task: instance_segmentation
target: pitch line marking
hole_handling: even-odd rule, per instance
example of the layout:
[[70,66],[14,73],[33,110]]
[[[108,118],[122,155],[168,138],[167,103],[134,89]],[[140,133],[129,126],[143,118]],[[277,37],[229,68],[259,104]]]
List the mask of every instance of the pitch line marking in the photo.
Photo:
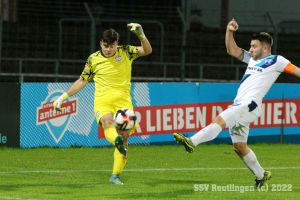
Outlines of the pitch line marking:
[[39,200],[37,199],[26,199],[22,198],[8,197],[0,197],[0,199],[7,199],[20,200]]
[[[183,171],[202,170],[244,170],[249,168],[181,168],[165,169],[161,168],[159,169],[124,169],[123,171],[137,172],[142,171]],[[4,174],[21,173],[63,173],[88,172],[100,172],[113,171],[111,170],[61,170],[55,170],[53,171],[1,171],[0,174]],[[276,169],[280,170],[281,169],[285,170],[288,169],[300,169],[300,167],[264,167],[264,169]]]

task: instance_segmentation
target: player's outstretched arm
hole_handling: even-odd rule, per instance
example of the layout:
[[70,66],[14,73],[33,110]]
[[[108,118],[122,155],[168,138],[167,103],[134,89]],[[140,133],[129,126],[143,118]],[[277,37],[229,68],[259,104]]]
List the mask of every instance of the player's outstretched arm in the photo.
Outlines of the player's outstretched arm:
[[300,70],[297,66],[297,69],[296,67],[292,74],[298,77],[299,79],[300,77]]
[[88,80],[84,80],[80,78],[76,81],[75,81],[73,85],[68,89],[66,93],[69,95],[70,98],[72,96],[79,92],[82,88],[84,88],[89,81]]
[[150,54],[151,52],[152,54],[152,48],[149,42],[144,33],[141,25],[137,23],[129,23],[131,24],[127,24],[127,26],[131,32],[132,32],[137,35],[139,39],[141,42],[141,47],[138,48],[138,55],[141,56],[145,56]]
[[54,109],[54,113],[56,113],[56,111],[61,111],[61,107],[62,103],[70,97],[72,96],[81,90],[88,82],[87,80],[83,80],[80,78],[76,81],[75,81],[73,85],[62,95],[53,103]]
[[237,45],[233,37],[233,32],[238,30],[238,26],[237,22],[233,19],[228,23],[227,27],[225,40],[227,52],[232,56],[240,60],[244,59],[243,58],[243,50],[237,46]]

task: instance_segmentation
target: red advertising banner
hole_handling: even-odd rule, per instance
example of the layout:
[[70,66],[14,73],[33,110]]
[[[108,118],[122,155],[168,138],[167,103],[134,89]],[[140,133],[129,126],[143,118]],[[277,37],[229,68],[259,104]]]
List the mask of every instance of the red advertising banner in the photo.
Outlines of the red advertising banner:
[[[229,107],[233,102],[216,102],[212,103],[183,104],[156,106],[140,107],[135,107],[134,110],[137,117],[137,122],[140,126],[134,131],[134,136],[143,135],[148,135],[165,134],[177,132],[183,133],[188,132],[196,132],[200,130],[211,123],[213,118]],[[281,99],[276,99],[272,100],[264,100],[262,106],[262,115],[255,122],[250,125],[251,128],[280,127],[283,121],[283,126],[300,126],[299,107],[299,99],[285,99],[284,101]],[[98,128],[98,138],[105,138],[104,133],[102,128]]]
[[56,113],[53,113],[53,102],[49,102],[44,104],[42,104],[42,108],[38,108],[37,116],[38,118],[37,122],[38,124],[44,121],[46,121],[55,118],[71,114],[76,113],[77,105],[77,101],[75,100],[71,100],[73,101],[65,102],[61,105],[62,112],[57,111]]

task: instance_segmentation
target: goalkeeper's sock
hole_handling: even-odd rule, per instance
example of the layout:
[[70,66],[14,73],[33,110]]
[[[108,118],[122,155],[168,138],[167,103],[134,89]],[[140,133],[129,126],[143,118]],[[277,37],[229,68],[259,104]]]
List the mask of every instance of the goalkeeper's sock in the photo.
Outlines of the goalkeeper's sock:
[[136,123],[135,126],[130,130],[129,135],[132,135],[133,133],[137,128],[136,124],[137,125]]
[[257,180],[261,180],[264,176],[264,170],[260,165],[258,161],[256,156],[252,150],[250,148],[250,152],[247,155],[242,158],[244,162],[247,166],[257,178]]
[[116,147],[115,149],[114,156],[114,160],[113,173],[111,174],[121,174],[122,171],[125,166],[125,165],[127,161],[126,156],[122,155]]
[[215,123],[211,123],[211,124],[201,130],[191,137],[190,138],[191,141],[195,146],[201,143],[203,143],[212,140],[217,137],[220,132],[222,131],[222,128],[219,124]]
[[107,140],[109,142],[113,145],[115,145],[115,139],[118,135],[118,134],[115,127],[112,125],[106,125],[104,128],[104,133]]

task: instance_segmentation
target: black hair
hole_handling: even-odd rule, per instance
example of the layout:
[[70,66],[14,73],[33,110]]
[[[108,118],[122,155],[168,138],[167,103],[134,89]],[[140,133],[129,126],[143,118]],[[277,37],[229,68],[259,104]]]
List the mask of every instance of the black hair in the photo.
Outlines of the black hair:
[[252,40],[258,40],[262,43],[266,43],[267,44],[271,47],[273,44],[273,40],[272,36],[268,33],[264,32],[262,32],[258,33],[253,34],[252,38],[250,39]]
[[112,29],[105,30],[102,35],[103,36],[102,38],[103,42],[108,44],[109,45],[119,40],[119,33],[115,31],[115,30],[111,28]]

